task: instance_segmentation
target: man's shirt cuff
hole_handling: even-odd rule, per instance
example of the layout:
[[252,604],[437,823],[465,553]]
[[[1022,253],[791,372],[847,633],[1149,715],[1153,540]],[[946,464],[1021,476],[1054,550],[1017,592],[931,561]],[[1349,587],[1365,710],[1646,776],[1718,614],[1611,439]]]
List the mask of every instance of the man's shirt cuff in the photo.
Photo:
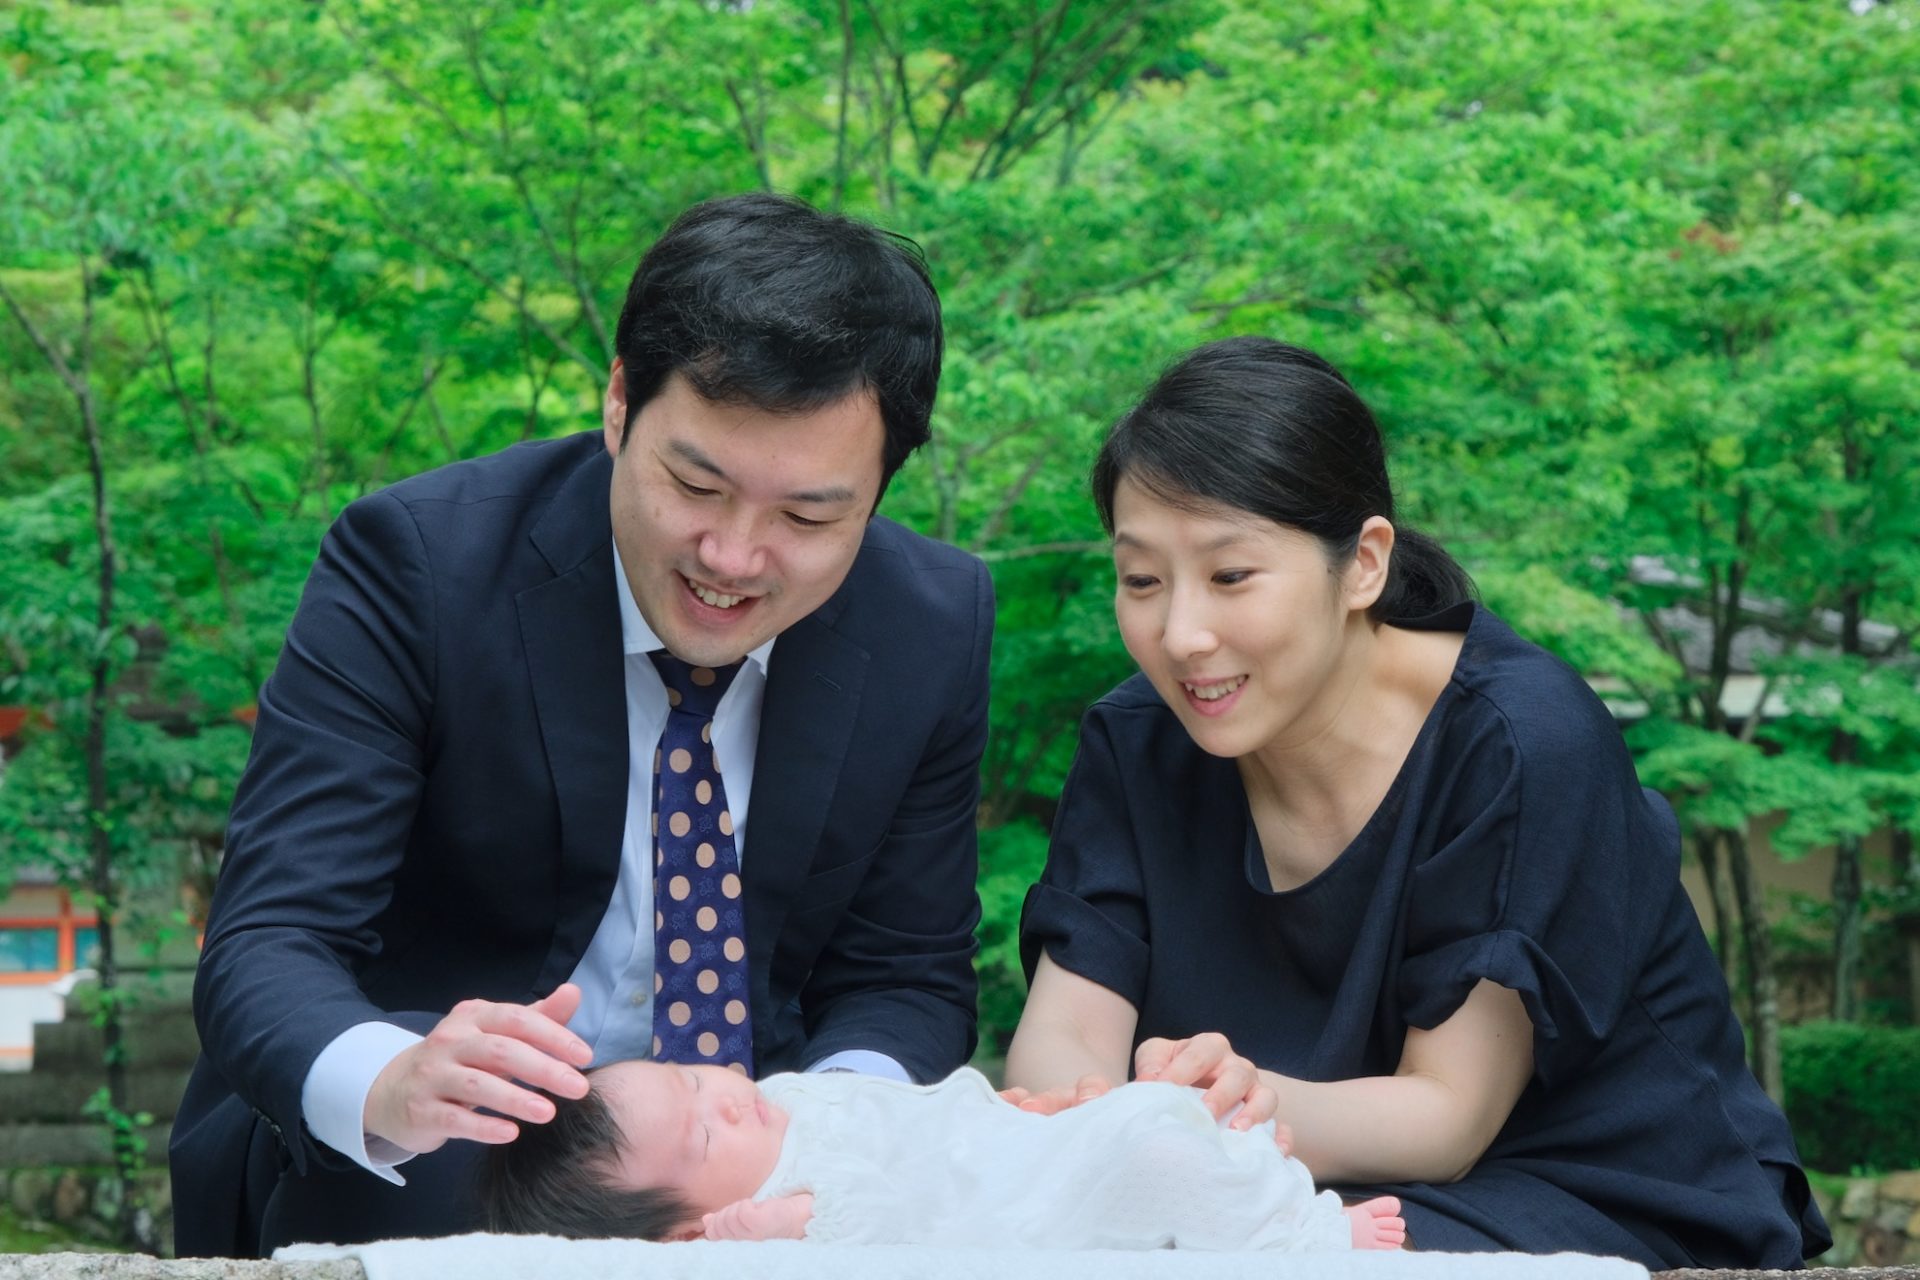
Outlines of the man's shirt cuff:
[[891,1079],[904,1083],[913,1083],[911,1077],[901,1064],[885,1054],[871,1050],[851,1049],[836,1052],[809,1067],[808,1072],[848,1071]]
[[354,1025],[335,1039],[316,1057],[303,1086],[301,1101],[305,1125],[314,1138],[379,1177],[398,1186],[406,1183],[394,1169],[417,1154],[363,1130],[366,1101],[376,1077],[402,1052],[424,1038],[393,1024],[375,1021]]

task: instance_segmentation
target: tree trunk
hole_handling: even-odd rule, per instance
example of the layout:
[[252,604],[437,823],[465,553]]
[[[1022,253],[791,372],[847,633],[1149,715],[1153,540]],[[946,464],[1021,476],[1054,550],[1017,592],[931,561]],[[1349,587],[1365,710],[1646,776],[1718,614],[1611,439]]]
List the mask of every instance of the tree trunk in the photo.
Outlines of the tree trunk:
[[852,72],[855,44],[855,35],[849,0],[840,0],[838,11],[843,43],[839,77],[839,95],[833,184],[830,211],[840,213],[844,204],[848,175],[848,137],[850,102],[852,95]]
[[[1843,837],[1836,846],[1832,885],[1834,920],[1831,1015],[1835,1021],[1857,1021],[1860,1013],[1860,978],[1862,954],[1863,891],[1860,836]],[[1843,654],[1859,655],[1863,599],[1861,591],[1849,588],[1842,597],[1840,649]],[[1829,753],[1834,764],[1843,769],[1856,763],[1859,753],[1857,737],[1845,731],[1834,732]],[[1855,469],[1849,456],[1848,475]]]
[[1753,1071],[1767,1094],[1777,1103],[1784,1104],[1784,1090],[1779,1041],[1780,1020],[1777,981],[1772,968],[1770,927],[1759,886],[1754,876],[1745,831],[1729,829],[1722,833],[1728,856],[1728,865],[1739,903],[1745,958],[1745,976],[1750,1011],[1748,1023]]
[[1707,829],[1694,836],[1695,851],[1709,889],[1714,931],[1714,943],[1729,991],[1739,991],[1739,965],[1740,949],[1737,927],[1738,911],[1725,863],[1719,856],[1719,832]]
[[1860,838],[1849,836],[1837,843],[1831,887],[1834,918],[1834,936],[1830,1016],[1837,1021],[1857,1021],[1860,1013],[1860,976],[1862,956],[1863,886]]
[[137,1244],[134,1222],[140,1193],[133,1175],[141,1159],[133,1144],[136,1136],[126,1120],[129,1114],[122,997],[115,948],[114,924],[120,901],[110,818],[106,734],[109,711],[117,558],[112,532],[102,431],[89,377],[93,284],[83,259],[82,274],[84,328],[81,337],[81,360],[70,382],[80,415],[87,450],[98,561],[96,584],[96,626],[87,699],[84,752],[88,810],[86,827],[89,852],[88,887],[95,901],[97,920],[99,1014],[110,1116],[106,1117],[122,1191],[122,1233]]
[[85,883],[95,902],[97,916],[99,1013],[110,1115],[103,1117],[108,1123],[122,1191],[121,1231],[136,1243],[151,1249],[153,1242],[137,1238],[140,1198],[134,1171],[143,1159],[133,1143],[138,1139],[128,1112],[122,1001],[114,943],[114,924],[121,895],[114,859],[105,738],[109,713],[117,555],[112,535],[102,429],[91,380],[95,277],[85,248],[78,253],[82,318],[72,363],[0,280],[0,299],[73,398],[79,416],[87,452],[98,558],[95,629],[88,665],[90,680],[85,703],[83,754],[87,804],[84,817]]
[[1891,836],[1891,858],[1895,884],[1903,905],[1895,920],[1906,954],[1904,977],[1910,1022],[1920,1026],[1920,867],[1916,867],[1914,856],[1914,834],[1909,830],[1895,829]]

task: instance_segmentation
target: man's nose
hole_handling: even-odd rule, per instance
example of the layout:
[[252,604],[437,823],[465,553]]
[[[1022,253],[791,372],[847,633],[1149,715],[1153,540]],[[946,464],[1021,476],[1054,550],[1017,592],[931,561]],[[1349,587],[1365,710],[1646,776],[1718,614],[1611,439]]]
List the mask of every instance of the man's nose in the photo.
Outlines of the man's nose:
[[699,552],[703,567],[721,582],[715,585],[729,585],[747,582],[760,575],[764,559],[763,550],[751,519],[743,516],[718,522],[701,540]]

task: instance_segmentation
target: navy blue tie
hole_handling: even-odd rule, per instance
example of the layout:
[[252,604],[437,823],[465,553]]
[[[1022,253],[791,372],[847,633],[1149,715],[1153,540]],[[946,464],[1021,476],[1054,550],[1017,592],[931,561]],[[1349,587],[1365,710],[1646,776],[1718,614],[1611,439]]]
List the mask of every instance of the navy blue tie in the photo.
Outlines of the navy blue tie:
[[734,835],[712,738],[713,712],[741,666],[695,667],[661,650],[650,654],[668,690],[669,714],[655,758],[654,833],[656,844],[654,1058],[667,1061],[722,1064],[752,1074],[752,1041],[742,885]]

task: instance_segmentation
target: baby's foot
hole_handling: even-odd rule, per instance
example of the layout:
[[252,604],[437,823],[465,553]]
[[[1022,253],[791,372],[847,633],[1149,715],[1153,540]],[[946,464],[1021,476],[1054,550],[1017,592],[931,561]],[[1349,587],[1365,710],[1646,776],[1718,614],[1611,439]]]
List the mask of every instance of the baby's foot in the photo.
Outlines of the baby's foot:
[[1401,1204],[1397,1198],[1388,1196],[1373,1199],[1348,1207],[1344,1211],[1351,1223],[1353,1248],[1357,1250],[1382,1250],[1403,1248],[1407,1238],[1406,1223],[1400,1215]]

